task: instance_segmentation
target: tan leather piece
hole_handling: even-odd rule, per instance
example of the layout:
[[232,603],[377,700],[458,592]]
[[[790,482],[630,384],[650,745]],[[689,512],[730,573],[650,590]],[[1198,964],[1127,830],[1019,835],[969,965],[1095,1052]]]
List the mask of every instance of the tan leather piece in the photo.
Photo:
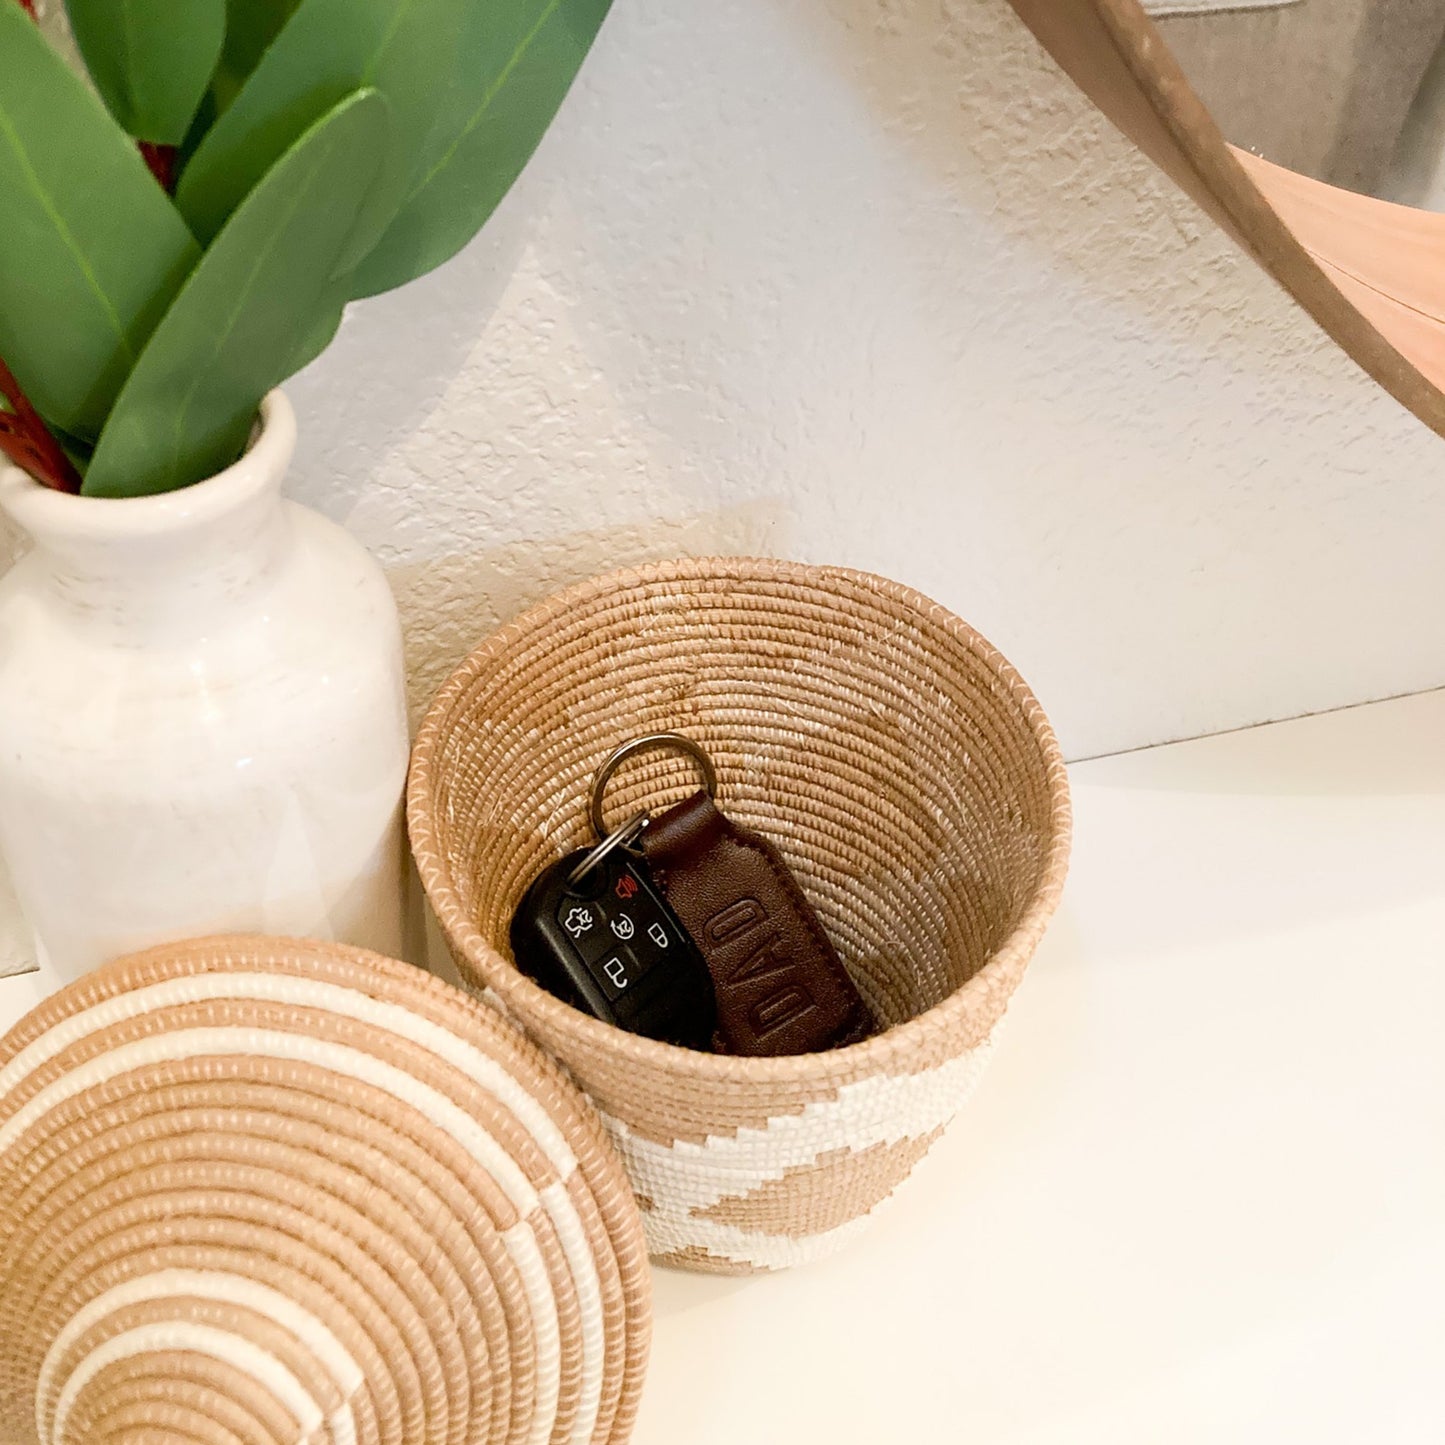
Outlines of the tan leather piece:
[[1439,321],[1445,317],[1445,283],[1440,262],[1445,255],[1445,215],[1344,191],[1241,151],[1236,153],[1239,162],[1314,258],[1413,310]]
[[707,963],[718,1004],[715,1052],[755,1057],[812,1053],[863,1040],[873,1026],[865,1005],[812,908],[785,862],[763,836],[728,819],[701,790],[660,815],[644,833],[644,849],[656,884],[682,922]]

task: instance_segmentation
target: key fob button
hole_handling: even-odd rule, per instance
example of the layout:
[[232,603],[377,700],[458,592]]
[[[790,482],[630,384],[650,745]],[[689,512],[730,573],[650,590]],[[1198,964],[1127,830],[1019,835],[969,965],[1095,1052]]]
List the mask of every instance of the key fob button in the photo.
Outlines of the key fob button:
[[557,920],[564,933],[583,960],[591,965],[616,944],[598,900],[564,894],[557,908]]
[[644,971],[637,957],[630,949],[624,947],[615,949],[600,960],[594,969],[594,973],[608,1000],[615,1003],[639,980]]
[[612,910],[607,920],[609,929],[615,939],[624,943],[629,942],[638,936],[640,930],[631,911],[620,909]]

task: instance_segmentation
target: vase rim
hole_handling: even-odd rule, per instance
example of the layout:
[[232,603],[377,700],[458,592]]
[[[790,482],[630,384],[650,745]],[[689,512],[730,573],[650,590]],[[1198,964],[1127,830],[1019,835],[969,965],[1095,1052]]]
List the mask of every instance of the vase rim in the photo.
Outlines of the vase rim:
[[281,389],[273,389],[260,402],[258,421],[245,451],[232,465],[199,482],[159,494],[136,497],[89,497],[63,492],[46,486],[15,465],[0,466],[0,508],[34,538],[66,536],[77,540],[122,541],[204,524],[228,513],[265,490],[277,486],[288,466],[297,439],[294,409]]

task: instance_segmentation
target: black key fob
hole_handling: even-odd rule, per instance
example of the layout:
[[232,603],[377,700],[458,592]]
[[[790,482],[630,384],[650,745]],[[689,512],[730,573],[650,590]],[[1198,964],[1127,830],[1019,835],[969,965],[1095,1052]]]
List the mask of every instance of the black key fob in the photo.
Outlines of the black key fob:
[[577,850],[545,870],[530,887],[512,918],[510,937],[516,966],[542,987],[577,1008],[615,1026],[654,1039],[700,1050],[710,1049],[716,1018],[712,982],[706,966],[688,934],[652,884],[645,861],[618,847],[599,860],[575,886],[568,881],[592,850]]

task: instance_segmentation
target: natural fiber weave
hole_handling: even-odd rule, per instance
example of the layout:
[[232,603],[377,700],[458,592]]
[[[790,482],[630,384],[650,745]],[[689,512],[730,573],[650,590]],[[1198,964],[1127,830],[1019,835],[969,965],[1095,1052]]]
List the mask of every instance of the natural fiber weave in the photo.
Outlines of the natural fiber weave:
[[[564,592],[493,636],[452,676],[430,709],[415,749],[408,797],[411,838],[423,880],[464,978],[484,988],[574,1075],[600,1109],[634,1180],[653,1254],[691,1268],[730,1272],[783,1266],[833,1249],[910,1170],[971,1089],[1008,1000],[1058,900],[1066,868],[1070,817],[1065,770],[1049,724],[1026,685],[997,651],[956,617],[911,590],[866,574],[765,560],[684,561],[614,574]],[[596,765],[625,738],[674,729],[703,742],[718,764],[723,809],[774,839],[794,868],[886,1033],[835,1053],[757,1060],[697,1054],[621,1032],[569,1008],[514,970],[505,942],[511,914],[531,878],[563,852],[588,842],[585,795]],[[675,801],[698,785],[683,759],[650,753],[621,773],[609,793],[610,818]]]
[[355,949],[285,940],[234,938],[171,946],[113,964],[45,1001],[0,1043],[0,1440],[58,1445],[193,1441],[205,1445],[525,1445],[625,1442],[634,1417],[649,1337],[649,1280],[640,1228],[627,1182],[596,1120],[554,1065],[495,1013],[418,970]]

